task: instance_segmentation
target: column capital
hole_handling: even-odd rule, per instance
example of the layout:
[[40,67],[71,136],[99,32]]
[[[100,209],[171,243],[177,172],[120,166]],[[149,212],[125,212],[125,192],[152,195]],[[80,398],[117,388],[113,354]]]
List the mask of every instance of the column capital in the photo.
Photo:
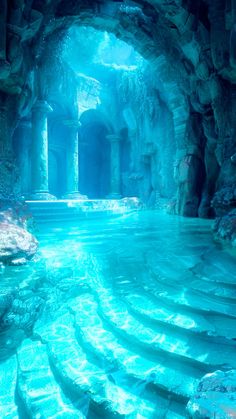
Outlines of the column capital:
[[114,142],[118,142],[122,141],[122,139],[119,135],[115,134],[108,134],[107,136],[106,134],[106,139],[112,143]]
[[43,100],[37,100],[37,101],[33,106],[32,111],[33,113],[38,112],[40,112],[44,114],[47,114],[53,111],[52,107],[45,101]]

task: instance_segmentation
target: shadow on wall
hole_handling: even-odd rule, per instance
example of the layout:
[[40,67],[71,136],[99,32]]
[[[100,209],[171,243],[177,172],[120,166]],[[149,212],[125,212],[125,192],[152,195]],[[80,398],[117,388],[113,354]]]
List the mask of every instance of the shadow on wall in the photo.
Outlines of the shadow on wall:
[[96,199],[105,198],[110,193],[110,144],[106,137],[109,134],[110,130],[107,125],[96,118],[96,114],[95,112],[91,114],[95,117],[87,120],[82,116],[80,120],[81,122],[81,126],[79,134],[79,188],[81,193],[91,199]]

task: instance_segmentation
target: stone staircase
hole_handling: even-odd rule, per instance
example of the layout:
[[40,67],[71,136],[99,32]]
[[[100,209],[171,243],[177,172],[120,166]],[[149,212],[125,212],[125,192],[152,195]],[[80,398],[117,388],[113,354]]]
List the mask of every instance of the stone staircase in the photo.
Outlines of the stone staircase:
[[120,200],[112,199],[90,200],[89,199],[81,200],[73,200],[35,201],[26,201],[27,206],[30,213],[34,218],[37,224],[56,224],[72,222],[76,222],[85,219],[94,219],[108,216],[119,216],[133,211],[139,207],[139,202],[137,198],[125,198]]
[[[215,258],[210,250],[201,255],[202,250],[195,246],[196,264],[194,268],[187,258],[180,259],[172,255],[168,265],[163,264],[163,256],[155,252],[155,247],[146,249],[143,235],[141,247],[124,246],[116,249],[112,238],[112,256],[109,249],[104,250],[104,242],[97,241],[97,254],[89,252],[91,236],[86,234],[80,242],[80,248],[73,249],[66,269],[60,265],[65,246],[61,245],[61,254],[56,250],[56,257],[48,256],[47,269],[50,275],[39,278],[38,292],[48,294],[48,302],[34,327],[32,335],[23,341],[16,354],[0,364],[0,417],[27,419],[65,418],[110,419],[182,419],[187,417],[186,408],[189,399],[194,393],[201,376],[219,370],[227,371],[236,367],[236,328],[236,276],[233,269],[227,270],[226,265],[234,267],[234,258],[214,248]],[[109,228],[104,224],[96,230],[97,237],[101,237],[101,232]],[[135,266],[133,258],[134,249],[137,253]],[[113,233],[119,235],[120,231],[114,228]],[[139,240],[139,232],[134,241]],[[207,275],[206,265],[210,269]]]

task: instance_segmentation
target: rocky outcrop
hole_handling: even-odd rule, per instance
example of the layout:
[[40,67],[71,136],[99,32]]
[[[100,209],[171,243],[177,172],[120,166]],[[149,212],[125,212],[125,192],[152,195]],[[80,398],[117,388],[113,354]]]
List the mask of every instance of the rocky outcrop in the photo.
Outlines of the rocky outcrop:
[[25,263],[32,258],[35,254],[37,250],[38,244],[36,239],[31,233],[26,230],[26,223],[24,219],[19,217],[17,218],[12,210],[8,210],[0,212],[0,263],[6,265],[21,265]]
[[236,417],[236,370],[232,370],[227,372],[219,371],[207,375],[203,377],[198,386],[196,393],[190,400],[187,407],[188,416],[193,419],[199,419],[216,418],[227,419]]
[[6,222],[0,222],[0,262],[5,264],[9,264],[20,265],[25,263],[34,256],[37,250],[37,242],[33,235],[22,228],[10,223]]
[[226,215],[225,216],[219,217],[215,220],[213,229],[215,236],[216,240],[224,241],[236,247],[236,210],[234,209]]

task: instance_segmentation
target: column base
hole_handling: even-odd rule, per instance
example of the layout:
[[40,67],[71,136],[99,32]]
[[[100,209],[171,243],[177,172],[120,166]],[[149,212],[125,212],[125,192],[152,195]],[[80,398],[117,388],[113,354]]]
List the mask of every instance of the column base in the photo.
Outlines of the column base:
[[70,192],[72,193],[68,193],[63,196],[62,199],[77,200],[85,200],[89,198],[85,195],[83,195],[79,192]]
[[122,196],[120,194],[116,193],[112,193],[108,195],[107,194],[106,199],[114,199],[119,200],[117,199],[122,199]]
[[40,200],[53,201],[57,200],[57,198],[49,193],[50,192],[40,191],[34,191],[34,193],[30,195],[30,199],[33,200]]

